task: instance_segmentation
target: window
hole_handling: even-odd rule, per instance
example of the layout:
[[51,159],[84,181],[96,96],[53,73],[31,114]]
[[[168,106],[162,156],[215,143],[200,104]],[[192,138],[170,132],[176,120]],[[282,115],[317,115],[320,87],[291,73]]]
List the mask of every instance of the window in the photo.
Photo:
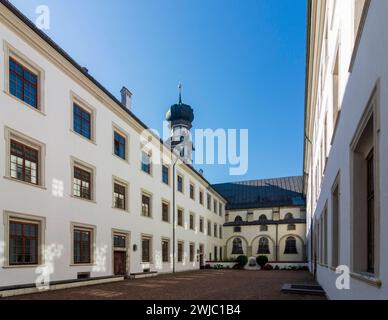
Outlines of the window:
[[293,220],[294,218],[292,213],[288,213],[286,214],[284,219],[287,220]]
[[77,197],[85,199],[90,200],[92,199],[91,180],[91,174],[90,172],[85,170],[78,167],[74,167],[73,189],[73,195]]
[[215,214],[217,214],[218,204],[216,200],[214,200],[213,203],[213,210]]
[[233,241],[233,245],[232,254],[235,255],[240,254],[238,255],[243,254],[244,254],[242,243],[242,240],[239,238],[235,238]]
[[89,264],[92,262],[91,255],[92,233],[92,231],[90,230],[78,228],[74,228],[73,233],[73,248],[74,260],[74,264]]
[[288,237],[286,240],[286,242],[284,254],[297,254],[296,239],[293,237]]
[[366,0],[354,0],[354,30],[355,36],[357,35],[361,22],[362,17],[364,8],[365,6]]
[[183,193],[183,177],[179,175],[177,177],[177,190],[182,193]]
[[296,225],[294,224],[290,224],[287,226],[287,230],[290,231],[295,231],[296,229]]
[[193,184],[190,184],[190,197],[193,201],[195,198],[195,188]]
[[211,223],[212,222],[208,221],[207,230],[208,236],[211,236]]
[[114,183],[114,208],[124,210],[127,208],[126,201],[126,188],[125,186],[118,183]]
[[339,242],[340,236],[339,232],[340,228],[340,213],[339,206],[340,202],[339,183],[339,176],[338,176],[332,190],[332,246],[332,261],[331,263],[332,267],[337,268],[339,264],[339,258],[340,254],[339,247]]
[[200,216],[199,223],[199,230],[202,234],[204,231],[204,219],[201,217]]
[[150,263],[151,261],[151,238],[149,237],[144,237],[143,235],[142,240],[142,262],[145,263]]
[[184,225],[184,218],[183,216],[184,214],[182,209],[178,209],[177,214],[178,217],[177,218],[178,222],[177,220],[178,227],[179,226],[183,227]]
[[219,238],[222,239],[223,238],[222,231],[222,227],[220,224],[219,229]]
[[264,232],[268,231],[268,226],[266,225],[260,225],[260,231]]
[[221,203],[219,203],[219,215],[222,216],[223,216],[223,207]]
[[340,61],[340,46],[338,46],[337,52],[336,54],[335,63],[332,76],[333,88],[332,99],[333,97],[333,119],[334,127],[336,127],[337,119],[339,114],[340,108],[340,104],[339,100],[340,100],[339,96],[340,86],[340,78],[339,74],[340,66],[339,67]]
[[9,265],[38,265],[39,236],[39,224],[35,223],[24,222],[16,221],[9,221]]
[[143,151],[142,154],[142,160],[141,167],[142,171],[148,174],[151,174],[151,154],[148,153]]
[[170,211],[169,207],[169,203],[167,202],[162,202],[162,221],[167,222],[171,221],[170,220],[170,216],[169,211]]
[[376,274],[376,267],[379,263],[379,222],[379,193],[375,191],[379,185],[379,162],[376,156],[379,154],[378,148],[380,144],[378,140],[379,132],[379,115],[376,95],[376,88],[369,105],[366,109],[357,130],[351,145],[352,151],[351,158],[352,162],[351,166],[353,169],[351,173],[352,186],[351,187],[352,215],[351,219],[352,223],[352,257],[353,255],[352,267],[354,272]]
[[184,243],[182,242],[178,242],[178,256],[177,258],[178,262],[183,262],[184,247]]
[[165,165],[162,165],[162,182],[167,185],[169,185],[169,167]]
[[259,218],[259,222],[267,222],[267,219],[266,215],[261,215]]
[[374,204],[375,198],[374,187],[375,183],[374,174],[374,150],[372,149],[366,159],[367,167],[367,179],[366,183],[367,187],[367,272],[374,273],[374,248],[375,243],[374,239],[375,235],[374,226],[375,221],[374,212]]
[[125,249],[126,247],[126,236],[122,235],[115,234],[113,237],[114,248],[118,248]]
[[36,74],[25,67],[14,59],[10,57],[9,62],[9,90],[12,95],[23,101],[34,108],[38,109],[38,82],[39,80],[37,74]]
[[195,223],[194,214],[190,214],[190,219],[189,223],[190,225],[190,229],[193,230],[195,229]]
[[126,160],[126,138],[122,135],[116,131],[114,131],[114,154],[124,160]]
[[234,222],[239,223],[243,222],[242,217],[240,216],[236,216]]
[[216,245],[214,248],[214,261],[218,261],[218,249]]
[[222,247],[219,247],[219,256],[221,262],[223,259],[223,252]]
[[78,105],[74,103],[73,108],[73,130],[77,133],[81,135],[90,140],[92,139],[92,133],[91,131],[92,125],[91,121],[92,117],[91,113],[82,108]]
[[151,217],[151,196],[147,194],[143,193],[142,196],[142,216],[147,217]]
[[10,140],[10,177],[18,180],[37,185],[39,184],[39,152],[38,150],[18,142],[14,140]]
[[190,257],[188,258],[190,258],[190,262],[194,262],[195,258],[195,245],[194,243],[190,243],[189,253]]
[[162,262],[164,263],[168,263],[170,259],[169,248],[169,240],[167,239],[163,239],[162,242]]
[[199,202],[202,206],[203,204],[203,191],[199,191]]
[[211,195],[209,194],[207,194],[207,209],[210,210],[211,210]]
[[213,236],[216,237],[218,236],[218,227],[216,223],[214,223],[214,227],[213,225],[214,229]]
[[234,229],[234,233],[240,233],[241,231],[241,227],[239,226],[235,226]]
[[270,254],[269,243],[269,239],[264,237],[259,239],[258,254]]

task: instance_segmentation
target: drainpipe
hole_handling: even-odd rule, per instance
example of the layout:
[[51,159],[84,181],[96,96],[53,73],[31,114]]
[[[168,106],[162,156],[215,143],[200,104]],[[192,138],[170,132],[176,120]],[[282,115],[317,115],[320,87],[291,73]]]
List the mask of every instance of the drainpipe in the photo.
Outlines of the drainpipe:
[[176,252],[175,254],[176,248],[175,239],[176,235],[175,220],[176,215],[175,204],[175,197],[176,193],[175,186],[175,168],[177,161],[178,160],[176,160],[173,165],[172,172],[173,170],[173,206],[172,210],[173,218],[173,257],[173,274],[175,274],[175,262],[176,264],[175,258]]
[[173,274],[175,274],[176,270],[176,165],[179,159],[178,157],[177,157],[174,162],[172,167],[173,175],[173,181],[172,185],[173,189],[173,206],[172,210],[173,216]]
[[279,248],[278,241],[278,226],[279,226],[277,222],[276,225],[276,256],[275,258],[278,263],[278,252]]

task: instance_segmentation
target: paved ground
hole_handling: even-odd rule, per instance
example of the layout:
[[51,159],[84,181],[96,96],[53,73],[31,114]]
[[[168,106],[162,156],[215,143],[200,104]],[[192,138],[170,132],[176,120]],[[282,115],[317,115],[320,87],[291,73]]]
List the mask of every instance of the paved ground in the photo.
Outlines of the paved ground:
[[96,300],[103,299],[136,300],[258,300],[264,299],[285,300],[294,300],[325,299],[324,297],[305,295],[283,294],[281,290],[284,283],[313,283],[313,278],[308,272],[300,271],[247,271],[225,270],[205,270],[195,272],[181,273],[175,275],[160,275],[153,278],[123,281],[114,283],[48,292],[11,298],[15,299],[82,300],[89,299]]

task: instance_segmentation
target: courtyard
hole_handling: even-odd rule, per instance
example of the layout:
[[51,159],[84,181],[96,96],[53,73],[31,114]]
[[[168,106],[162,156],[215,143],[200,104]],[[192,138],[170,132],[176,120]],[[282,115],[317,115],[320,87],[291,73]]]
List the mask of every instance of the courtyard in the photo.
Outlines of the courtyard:
[[323,296],[291,294],[285,294],[281,292],[282,286],[287,283],[300,284],[313,284],[314,280],[310,273],[303,271],[249,271],[227,270],[202,270],[200,271],[175,274],[166,274],[151,278],[129,280],[113,283],[53,291],[9,298],[20,300],[114,300],[325,300]]

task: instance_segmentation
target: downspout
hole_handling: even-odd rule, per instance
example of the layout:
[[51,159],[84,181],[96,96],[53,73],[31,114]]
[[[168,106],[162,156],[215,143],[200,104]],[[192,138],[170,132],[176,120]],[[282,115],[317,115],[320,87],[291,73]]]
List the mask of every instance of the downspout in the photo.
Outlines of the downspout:
[[177,161],[175,161],[173,165],[173,206],[172,210],[173,218],[173,258],[173,274],[175,274],[176,254],[176,245],[175,241],[176,233],[175,223],[176,211],[175,206],[176,208],[175,201],[176,192],[175,187],[175,168]]
[[278,236],[278,226],[279,226],[277,222],[276,224],[276,255],[275,259],[278,263],[278,253],[279,249]]

